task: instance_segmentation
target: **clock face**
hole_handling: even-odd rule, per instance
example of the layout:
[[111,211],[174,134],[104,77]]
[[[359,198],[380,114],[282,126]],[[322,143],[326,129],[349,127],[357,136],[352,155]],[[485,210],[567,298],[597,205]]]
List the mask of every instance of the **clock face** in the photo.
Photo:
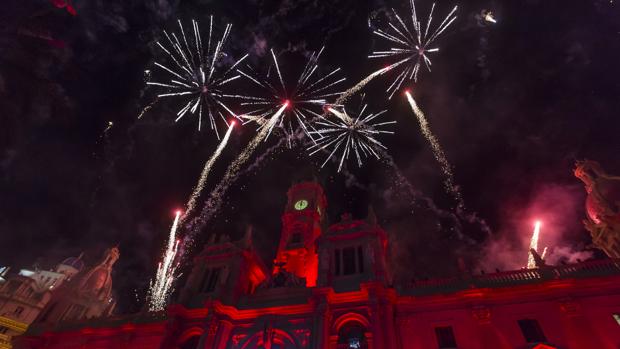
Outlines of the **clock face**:
[[301,200],[299,200],[295,203],[294,208],[297,210],[301,210],[305,209],[308,205],[308,201],[303,199]]

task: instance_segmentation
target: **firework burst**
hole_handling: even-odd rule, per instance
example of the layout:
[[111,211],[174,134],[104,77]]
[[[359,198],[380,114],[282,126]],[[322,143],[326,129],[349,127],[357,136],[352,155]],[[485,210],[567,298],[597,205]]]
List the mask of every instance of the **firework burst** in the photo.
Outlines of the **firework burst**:
[[417,81],[421,67],[425,66],[430,73],[432,64],[430,54],[438,52],[439,48],[435,46],[436,41],[441,35],[456,19],[456,5],[436,29],[431,29],[435,5],[433,4],[425,26],[419,19],[414,0],[410,0],[411,14],[411,25],[406,24],[396,11],[392,9],[395,20],[388,22],[388,26],[385,30],[379,29],[372,32],[392,45],[388,51],[374,51],[368,58],[388,58],[393,61],[387,68],[398,72],[392,83],[387,88],[390,99],[406,80],[412,80]]
[[[324,75],[320,73],[318,61],[325,47],[318,52],[312,52],[303,70],[297,80],[293,83],[285,78],[281,70],[281,66],[272,48],[270,52],[273,62],[265,74],[261,75],[256,73],[249,65],[246,70],[237,69],[237,72],[245,77],[258,87],[262,94],[255,96],[240,96],[242,100],[241,105],[254,109],[240,116],[246,122],[255,122],[260,125],[259,128],[269,127],[266,138],[272,133],[273,129],[277,127],[285,133],[290,147],[295,130],[300,127],[306,135],[312,138],[309,121],[321,117],[322,106],[326,104],[328,98],[342,94],[333,90],[346,79],[339,77],[340,68],[335,69]],[[269,122],[272,117],[280,117],[276,122]],[[285,104],[285,110],[280,113],[276,112]]]
[[164,62],[154,62],[154,72],[160,72],[163,80],[155,81],[147,81],[147,85],[158,89],[157,99],[166,98],[173,98],[178,101],[180,108],[177,112],[175,123],[188,114],[198,115],[198,130],[202,130],[203,114],[207,117],[211,128],[219,139],[220,137],[216,120],[221,119],[224,123],[228,124],[225,114],[236,115],[225,103],[235,96],[226,94],[226,89],[231,81],[238,79],[240,76],[235,69],[243,60],[247,58],[248,54],[233,62],[223,50],[230,33],[232,25],[227,23],[220,39],[214,39],[213,16],[211,16],[206,47],[204,46],[197,21],[191,20],[192,27],[187,36],[181,21],[178,21],[179,30],[178,35],[174,31],[170,34],[164,30],[164,40],[156,42],[158,47],[163,53]]
[[384,114],[387,110],[382,110],[376,113],[367,113],[367,105],[362,102],[362,106],[357,116],[351,117],[343,107],[339,111],[333,106],[327,106],[327,111],[336,117],[334,121],[326,117],[322,117],[315,122],[315,130],[310,132],[318,137],[316,140],[308,149],[312,156],[323,149],[329,153],[321,167],[323,167],[331,158],[339,157],[338,173],[341,171],[344,161],[354,154],[359,167],[363,165],[363,160],[371,156],[380,159],[379,149],[387,149],[376,137],[381,134],[393,134],[394,132],[383,129],[383,127],[395,124],[395,121],[374,122],[377,118]]
[[155,280],[151,281],[148,293],[149,307],[149,311],[159,311],[164,310],[169,297],[173,290],[173,284],[177,276],[176,270],[178,265],[175,261],[178,250],[179,240],[176,239],[176,232],[178,225],[179,219],[181,215],[181,211],[177,211],[175,219],[170,232],[166,250],[165,251],[161,262],[159,263]]

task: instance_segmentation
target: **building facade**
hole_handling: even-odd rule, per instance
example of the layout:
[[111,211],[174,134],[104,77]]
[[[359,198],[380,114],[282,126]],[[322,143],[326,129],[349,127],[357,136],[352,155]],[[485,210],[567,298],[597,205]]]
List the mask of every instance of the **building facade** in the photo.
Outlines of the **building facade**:
[[418,281],[394,286],[388,264],[388,236],[371,213],[366,219],[356,220],[345,214],[341,221],[326,228],[324,213],[328,202],[320,185],[312,181],[291,186],[282,218],[282,229],[275,260],[271,270],[263,263],[253,247],[251,230],[240,241],[232,241],[226,236],[211,240],[193,260],[193,267],[175,302],[164,312],[105,317],[88,321],[34,323],[25,335],[16,339],[15,347],[27,349],[70,348],[271,349],[420,349],[436,348],[491,349],[525,348],[616,349],[620,347],[620,260],[610,259],[553,267],[540,263],[537,268],[481,275],[463,275],[453,278]]
[[[81,257],[75,258],[67,258],[52,270],[28,269],[21,269],[17,275],[5,276],[0,284],[0,348],[11,348],[11,337],[21,335],[40,313],[50,300],[54,291],[83,268]],[[2,274],[6,274],[9,269],[5,267]]]
[[21,269],[19,273],[7,278],[6,282],[0,283],[0,348],[11,348],[11,339],[24,333],[35,320],[38,324],[56,323],[67,321],[80,321],[86,319],[110,315],[115,304],[111,299],[112,285],[111,274],[112,266],[120,255],[116,247],[106,251],[101,262],[90,268],[86,268],[81,256],[68,258],[58,264],[53,271]]

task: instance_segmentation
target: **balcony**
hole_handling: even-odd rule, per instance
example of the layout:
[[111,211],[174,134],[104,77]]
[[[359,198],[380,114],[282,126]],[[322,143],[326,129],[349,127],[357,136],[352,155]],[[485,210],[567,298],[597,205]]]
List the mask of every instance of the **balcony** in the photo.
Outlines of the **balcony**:
[[496,288],[538,283],[554,280],[598,277],[603,276],[620,275],[620,259],[603,259],[583,262],[576,264],[556,266],[550,266],[542,268],[526,269],[479,275],[469,275],[462,277],[458,277],[439,279],[421,280],[417,280],[409,284],[404,293],[410,295],[417,296],[448,293],[469,289],[480,288]]

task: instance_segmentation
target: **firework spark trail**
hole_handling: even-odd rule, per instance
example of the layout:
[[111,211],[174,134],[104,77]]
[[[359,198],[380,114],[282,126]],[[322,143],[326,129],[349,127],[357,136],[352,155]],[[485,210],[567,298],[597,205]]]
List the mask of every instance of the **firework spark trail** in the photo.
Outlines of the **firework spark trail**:
[[273,116],[284,100],[289,103],[289,107],[278,123],[270,124],[272,129],[276,127],[282,130],[289,140],[289,148],[293,146],[291,142],[297,127],[301,128],[306,135],[311,138],[309,121],[320,117],[321,109],[327,102],[327,98],[339,96],[342,92],[336,92],[332,90],[347,79],[339,78],[340,68],[335,69],[324,75],[320,74],[318,61],[325,47],[317,52],[312,52],[301,74],[293,83],[286,78],[280,69],[281,65],[274,51],[270,50],[273,69],[269,69],[265,75],[258,74],[248,65],[247,70],[237,69],[237,72],[258,87],[257,91],[261,95],[253,96],[233,96],[242,99],[241,105],[256,109],[239,117],[248,122],[257,122],[261,128],[270,123],[266,120]]
[[548,247],[545,247],[543,250],[542,254],[541,255],[541,259],[543,259],[544,260],[546,256],[548,251]]
[[181,220],[181,222],[185,221],[194,210],[198,199],[205,186],[207,178],[215,162],[219,157],[227,144],[235,124],[233,120],[229,126],[228,130],[215,151],[208,161],[206,162],[198,182],[194,189],[186,206],[186,210]]
[[431,146],[434,157],[440,164],[442,171],[445,175],[444,184],[447,190],[454,196],[457,201],[457,207],[463,210],[464,204],[460,192],[454,182],[454,178],[451,167],[439,142],[430,129],[426,117],[413,98],[410,91],[405,91],[406,97],[411,107],[419,122],[422,133]]
[[250,142],[242,152],[228,167],[222,179],[211,193],[209,198],[202,209],[201,214],[192,221],[189,228],[190,233],[186,236],[184,245],[188,245],[192,243],[194,235],[199,232],[206,223],[219,208],[221,204],[226,191],[237,177],[242,165],[250,158],[260,143],[266,139],[270,133],[274,125],[278,123],[285,109],[289,107],[289,103],[284,103],[260,130],[257,134]]
[[284,144],[287,140],[286,138],[279,138],[276,144],[273,145],[260,154],[254,161],[254,162],[247,167],[242,171],[238,173],[238,176],[242,176],[255,170],[262,165],[264,161],[276,151],[281,148],[282,148]]
[[106,129],[105,127],[104,134],[108,132],[113,126],[114,125],[112,121],[108,121],[108,122]]
[[534,258],[534,255],[529,251],[532,249],[536,251],[538,251],[538,242],[540,233],[541,223],[540,221],[536,221],[535,224],[534,230],[531,239],[528,251],[528,257],[527,268],[529,269],[536,268],[536,262]]
[[176,272],[178,264],[174,262],[176,257],[179,245],[179,241],[176,237],[176,232],[181,214],[181,211],[177,211],[175,219],[170,232],[166,250],[158,268],[155,280],[151,280],[148,299],[149,299],[149,311],[159,311],[164,310],[168,299],[173,289],[173,284],[177,276]]
[[137,118],[138,119],[140,119],[158,102],[159,98],[157,96],[155,99],[141,110]]
[[372,73],[351,88],[342,93],[335,102],[334,105],[344,105],[348,100],[352,96],[361,90],[362,88],[376,77],[381,75],[385,73],[391,69],[391,66],[388,66]]
[[467,213],[464,210],[457,207],[456,213],[449,212],[438,207],[433,200],[414,188],[413,186],[399,168],[392,157],[387,152],[382,151],[382,157],[388,166],[392,168],[396,177],[396,184],[404,189],[404,191],[412,197],[414,203],[421,201],[425,203],[428,208],[440,217],[449,219],[453,222],[457,230],[459,237],[464,238],[462,231],[461,219],[471,224],[476,224],[480,226],[481,230],[490,236],[493,232],[486,222],[475,214]]
[[[235,61],[232,65],[226,67],[224,61],[227,56],[223,51],[233,25],[227,24],[220,39],[212,44],[213,28],[213,16],[210,16],[210,23],[206,50],[203,46],[198,23],[193,19],[189,40],[180,21],[178,21],[179,35],[164,31],[165,41],[157,41],[157,46],[164,54],[165,62],[154,62],[154,70],[167,77],[163,80],[146,82],[147,86],[163,90],[156,97],[161,98],[173,98],[179,101],[181,106],[176,115],[175,123],[189,113],[198,115],[198,130],[201,131],[203,114],[207,115],[211,128],[220,139],[216,117],[220,118],[228,125],[225,114],[236,116],[226,104],[226,99],[236,99],[244,97],[227,94],[228,83],[242,77],[235,72],[235,68],[247,58],[248,54]],[[146,108],[140,114],[139,118],[146,112]]]
[[373,31],[374,34],[387,41],[393,46],[388,51],[375,51],[367,57],[372,58],[385,58],[397,60],[395,63],[391,64],[391,68],[399,68],[399,72],[394,79],[387,90],[390,99],[406,80],[413,80],[417,82],[418,76],[423,64],[430,73],[432,64],[428,54],[440,51],[438,47],[431,47],[441,35],[456,19],[457,5],[451,11],[435,30],[431,30],[431,25],[435,6],[434,2],[425,26],[424,27],[419,19],[414,0],[410,0],[412,26],[408,26],[398,14],[395,10],[392,10],[395,20],[388,23],[389,27],[385,30],[379,29]]
[[[352,117],[347,114],[346,110],[341,111],[337,110],[332,107],[327,107],[328,111],[337,117],[337,121],[332,121],[327,118],[321,118],[315,124],[316,131],[310,132],[318,135],[319,137],[315,142],[308,147],[311,156],[320,151],[328,151],[328,155],[321,166],[322,169],[332,157],[338,156],[340,159],[338,167],[338,172],[340,172],[346,159],[353,153],[357,161],[358,166],[361,167],[363,162],[362,159],[371,156],[379,159],[379,149],[387,149],[376,137],[381,134],[393,134],[394,132],[382,129],[383,126],[395,124],[395,121],[379,122],[373,122],[373,120],[385,113],[388,110],[383,110],[377,113],[364,114],[368,105],[362,103],[361,109],[356,117]],[[341,152],[339,156],[336,153]]]

